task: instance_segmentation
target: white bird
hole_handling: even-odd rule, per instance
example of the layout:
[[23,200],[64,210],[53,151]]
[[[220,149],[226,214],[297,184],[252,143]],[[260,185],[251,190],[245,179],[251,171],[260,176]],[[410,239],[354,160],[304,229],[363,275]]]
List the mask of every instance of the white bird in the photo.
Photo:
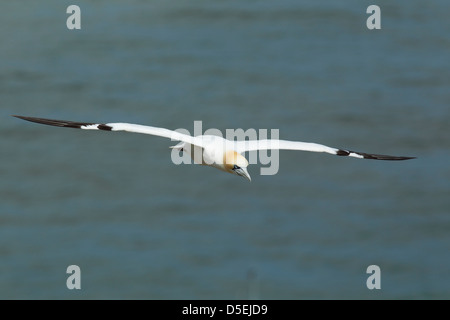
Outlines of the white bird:
[[79,122],[20,116],[14,115],[14,117],[29,121],[53,126],[75,128],[89,130],[122,131],[146,134],[168,138],[181,142],[175,146],[171,147],[182,152],[187,152],[196,163],[211,166],[226,172],[247,178],[251,182],[251,178],[247,170],[249,164],[247,160],[242,154],[249,151],[276,149],[281,150],[296,150],[316,152],[323,152],[340,156],[348,156],[357,158],[381,160],[404,160],[413,159],[416,157],[393,156],[387,155],[371,154],[329,147],[321,144],[273,139],[236,141],[227,140],[219,136],[207,135],[192,136],[164,128],[126,123],[95,123]]

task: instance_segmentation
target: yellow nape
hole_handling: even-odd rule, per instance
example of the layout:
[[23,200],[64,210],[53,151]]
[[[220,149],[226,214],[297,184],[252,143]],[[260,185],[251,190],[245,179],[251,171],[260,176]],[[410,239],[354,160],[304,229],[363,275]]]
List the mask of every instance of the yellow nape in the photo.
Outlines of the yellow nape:
[[235,164],[236,165],[242,168],[246,168],[248,166],[248,162],[247,159],[235,151],[231,150],[232,151],[227,151],[224,155],[223,161],[225,169],[228,171],[232,171],[232,170]]

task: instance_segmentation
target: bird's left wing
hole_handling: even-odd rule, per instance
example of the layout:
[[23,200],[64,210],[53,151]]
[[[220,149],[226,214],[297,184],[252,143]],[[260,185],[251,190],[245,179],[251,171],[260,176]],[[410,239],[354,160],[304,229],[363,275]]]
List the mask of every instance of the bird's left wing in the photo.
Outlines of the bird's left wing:
[[33,122],[43,124],[60,127],[79,128],[77,129],[92,130],[117,131],[122,131],[146,134],[168,138],[173,140],[186,142],[195,145],[202,147],[202,140],[195,137],[164,128],[125,123],[104,123],[106,124],[96,123],[79,122],[60,120],[20,116],[14,115],[14,117]]
[[295,150],[317,152],[323,152],[340,156],[348,156],[357,158],[381,160],[405,160],[412,159],[415,157],[392,156],[388,155],[372,154],[364,153],[329,147],[324,145],[313,143],[293,141],[270,139],[266,139],[264,140],[236,141],[235,144],[237,152],[242,153],[249,151],[277,149],[290,150]]

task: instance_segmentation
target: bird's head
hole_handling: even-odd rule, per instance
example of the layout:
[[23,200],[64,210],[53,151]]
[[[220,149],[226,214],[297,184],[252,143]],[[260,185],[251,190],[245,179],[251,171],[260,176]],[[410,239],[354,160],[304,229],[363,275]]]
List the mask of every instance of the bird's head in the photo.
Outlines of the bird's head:
[[247,170],[248,164],[249,164],[246,158],[234,151],[229,151],[225,153],[224,160],[224,166],[227,172],[235,174],[244,177],[250,181],[251,181],[251,178]]

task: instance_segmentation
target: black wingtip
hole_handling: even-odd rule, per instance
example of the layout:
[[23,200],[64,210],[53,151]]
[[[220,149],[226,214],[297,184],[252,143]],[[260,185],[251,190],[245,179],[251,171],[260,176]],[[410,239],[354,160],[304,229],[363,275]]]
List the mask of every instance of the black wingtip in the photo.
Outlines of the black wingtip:
[[20,119],[36,123],[54,126],[61,127],[82,128],[80,127],[84,125],[88,125],[91,123],[85,123],[68,121],[64,120],[58,120],[43,118],[30,117],[20,116],[15,116]]
[[82,122],[78,122],[62,120],[58,120],[43,118],[27,117],[23,116],[13,115],[15,117],[28,121],[36,123],[48,125],[52,126],[63,127],[83,129],[87,126],[96,126],[96,129],[101,130],[108,131],[112,131],[112,127],[105,124],[92,123]]
[[356,154],[362,155],[364,159],[382,160],[391,161],[400,161],[407,160],[416,159],[416,157],[396,156],[385,155],[373,154],[362,153],[358,153]]
[[385,155],[375,154],[371,154],[359,152],[340,149],[336,151],[336,155],[341,156],[350,156],[355,157],[355,154],[357,158],[369,159],[376,160],[377,160],[398,161],[416,159],[416,157],[396,156]]

